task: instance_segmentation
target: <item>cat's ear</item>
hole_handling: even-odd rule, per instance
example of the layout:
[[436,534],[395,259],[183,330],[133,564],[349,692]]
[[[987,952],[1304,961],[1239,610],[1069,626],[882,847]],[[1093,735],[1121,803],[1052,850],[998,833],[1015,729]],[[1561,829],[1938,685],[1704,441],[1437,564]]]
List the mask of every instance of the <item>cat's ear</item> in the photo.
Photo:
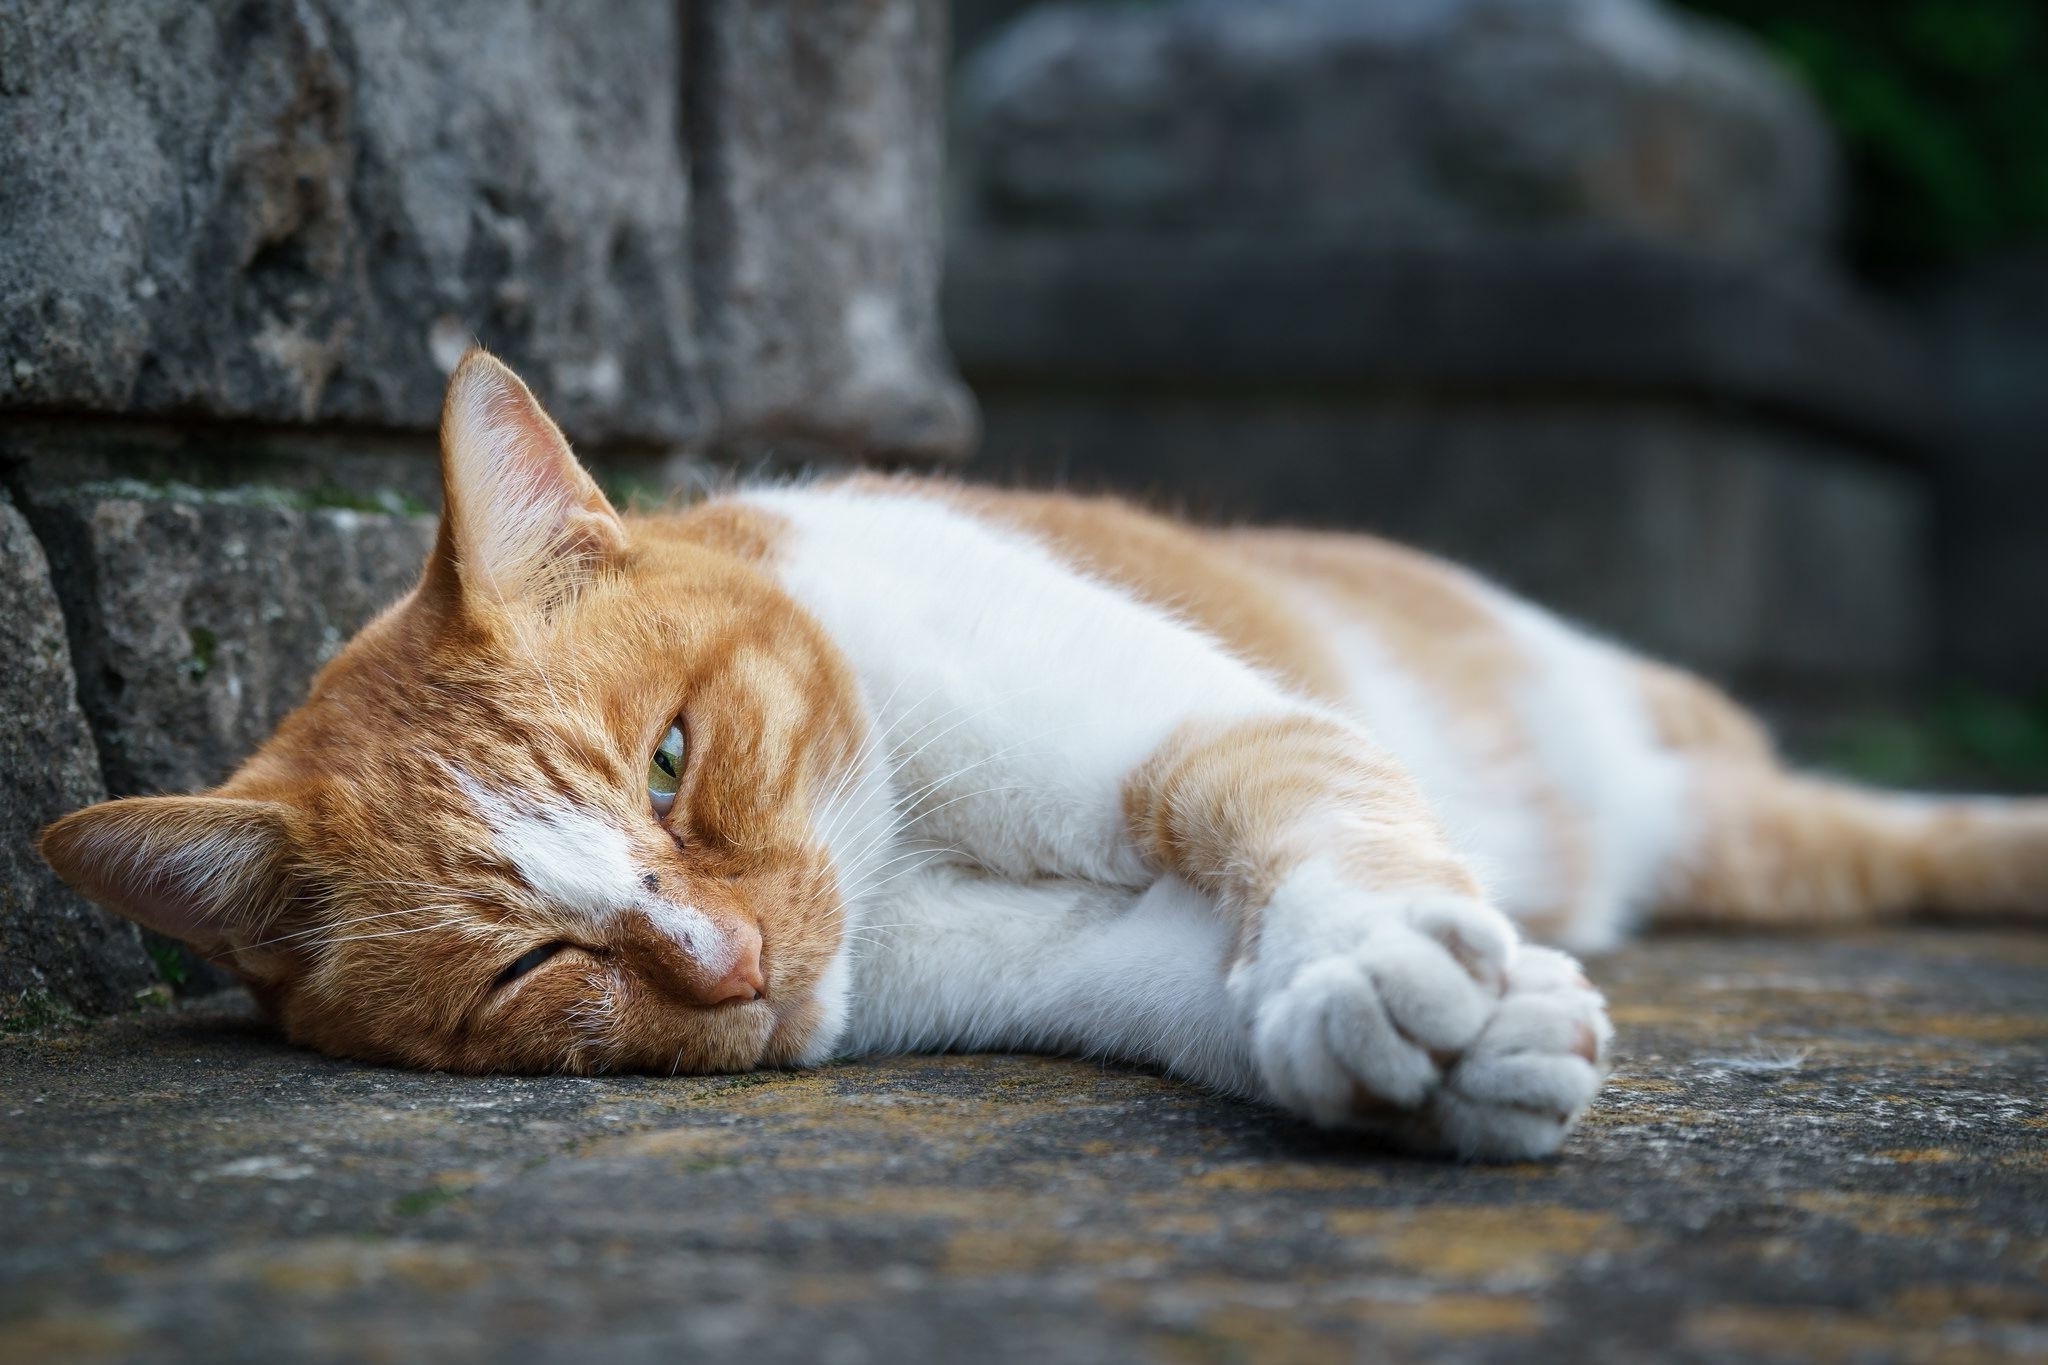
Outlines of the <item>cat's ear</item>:
[[552,590],[614,557],[625,547],[625,527],[601,491],[574,456],[564,436],[516,374],[482,349],[471,349],[456,368],[447,390],[440,427],[444,504],[439,536],[429,572],[468,597],[508,604],[551,594]]
[[219,957],[259,936],[289,900],[292,808],[278,803],[217,796],[167,796],[117,799],[74,812],[45,829],[38,850],[63,879],[91,899],[148,928],[188,943],[209,957]]

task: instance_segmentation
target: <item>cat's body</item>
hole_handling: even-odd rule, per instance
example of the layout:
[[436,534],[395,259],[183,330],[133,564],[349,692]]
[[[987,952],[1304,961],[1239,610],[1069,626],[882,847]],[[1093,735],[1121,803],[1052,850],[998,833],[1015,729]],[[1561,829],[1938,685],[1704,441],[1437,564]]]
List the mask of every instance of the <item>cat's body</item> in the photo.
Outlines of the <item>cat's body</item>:
[[1459,570],[1363,537],[1193,529],[1112,503],[876,478],[739,491],[673,515],[617,519],[511,375],[475,357],[450,388],[443,539],[419,591],[354,641],[270,744],[215,797],[116,802],[59,822],[44,845],[64,874],[101,899],[234,965],[293,1035],[338,1053],[465,1069],[723,1069],[905,1048],[1038,1048],[1125,1056],[1332,1123],[1479,1154],[1550,1151],[1598,1088],[1609,1032],[1599,998],[1562,953],[1521,945],[1509,917],[1550,941],[1597,948],[1655,916],[1771,922],[1851,921],[1918,910],[2023,912],[2048,890],[2048,817],[2037,804],[1932,804],[1807,781],[1782,772],[1757,726],[1710,687],[1585,636]]

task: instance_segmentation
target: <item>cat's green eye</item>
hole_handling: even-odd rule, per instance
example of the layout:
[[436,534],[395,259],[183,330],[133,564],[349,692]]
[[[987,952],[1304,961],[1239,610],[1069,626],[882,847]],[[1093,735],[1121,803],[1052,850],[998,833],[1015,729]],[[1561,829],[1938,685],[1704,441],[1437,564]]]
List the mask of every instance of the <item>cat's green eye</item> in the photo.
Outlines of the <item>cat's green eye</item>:
[[656,750],[650,762],[647,778],[650,803],[657,817],[666,817],[672,808],[679,790],[686,755],[684,735],[679,725],[671,725]]

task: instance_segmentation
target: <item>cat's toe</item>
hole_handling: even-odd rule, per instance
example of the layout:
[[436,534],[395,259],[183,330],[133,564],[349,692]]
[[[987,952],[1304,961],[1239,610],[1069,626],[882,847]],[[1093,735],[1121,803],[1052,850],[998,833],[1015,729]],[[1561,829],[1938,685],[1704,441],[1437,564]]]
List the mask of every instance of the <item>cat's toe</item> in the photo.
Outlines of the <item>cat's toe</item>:
[[1387,923],[1353,951],[1312,962],[1261,1006],[1253,1031],[1255,1061],[1274,1098],[1288,1108],[1329,1126],[1380,1122],[1389,1112],[1416,1111],[1440,1088],[1445,1071],[1485,1030],[1498,1002],[1497,987],[1478,978],[1463,959],[1438,938],[1400,923]]
[[1404,903],[1402,917],[1410,927],[1439,946],[1477,982],[1497,995],[1504,989],[1510,961],[1520,961],[1521,949],[1518,934],[1506,916],[1483,901],[1453,894],[1411,900]]
[[1449,1071],[1428,1105],[1431,1125],[1440,1144],[1469,1157],[1526,1158],[1553,1153],[1583,1115],[1605,1078],[1612,1031],[1602,998],[1588,985],[1573,960],[1549,950],[1528,948],[1511,969],[1507,996],[1479,1036]]
[[1440,1080],[1440,1070],[1427,1048],[1402,1035],[1382,1004],[1374,980],[1352,960],[1332,959],[1305,968],[1288,989],[1260,1010],[1252,1041],[1260,1072],[1274,1098],[1285,1107],[1330,1127],[1346,1123],[1361,1102],[1411,1107],[1422,1102]]

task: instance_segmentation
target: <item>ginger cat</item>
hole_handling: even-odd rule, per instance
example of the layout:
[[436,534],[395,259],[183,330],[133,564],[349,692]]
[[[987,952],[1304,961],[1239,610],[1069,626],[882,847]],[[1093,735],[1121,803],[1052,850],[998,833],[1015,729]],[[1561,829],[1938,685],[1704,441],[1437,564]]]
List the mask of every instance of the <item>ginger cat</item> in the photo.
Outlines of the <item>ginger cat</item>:
[[1754,721],[1702,682],[1622,653],[1452,567],[1365,537],[1189,528],[1114,503],[875,478],[743,490],[672,514],[618,516],[517,377],[478,351],[452,377],[443,418],[444,516],[420,585],[350,642],[262,749],[213,793],[110,801],[57,821],[41,840],[48,861],[87,895],[230,966],[292,1038],[338,1055],[453,1071],[741,1070],[896,1049],[1037,1049],[1124,1057],[1330,1125],[1469,1155],[1525,1157],[1554,1151],[1600,1087],[1612,1035],[1600,996],[1563,952],[1524,943],[1519,927],[1581,950],[1610,944],[1640,922],[1849,923],[1907,914],[2040,913],[2048,904],[2048,803],[1945,802],[1881,795],[1788,774]]

